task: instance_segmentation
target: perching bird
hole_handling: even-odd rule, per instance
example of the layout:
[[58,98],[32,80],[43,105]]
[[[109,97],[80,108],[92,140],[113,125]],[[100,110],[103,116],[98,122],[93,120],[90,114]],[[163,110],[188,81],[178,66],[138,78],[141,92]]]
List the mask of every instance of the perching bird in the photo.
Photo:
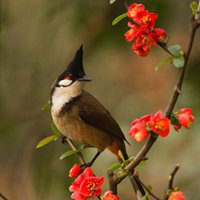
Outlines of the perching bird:
[[125,160],[129,158],[128,157],[125,146],[125,141],[127,142],[123,133],[116,121],[113,118],[107,109],[94,97],[89,93],[83,89],[86,81],[87,82],[92,80],[85,75],[83,67],[83,50],[81,46],[77,51],[74,58],[67,67],[65,71],[58,77],[51,91],[51,112],[53,120],[56,126],[62,134],[73,141],[93,147],[97,147],[98,151],[94,158],[88,164],[90,167],[96,159],[103,150],[107,148],[121,160],[119,154],[119,150],[121,151]]

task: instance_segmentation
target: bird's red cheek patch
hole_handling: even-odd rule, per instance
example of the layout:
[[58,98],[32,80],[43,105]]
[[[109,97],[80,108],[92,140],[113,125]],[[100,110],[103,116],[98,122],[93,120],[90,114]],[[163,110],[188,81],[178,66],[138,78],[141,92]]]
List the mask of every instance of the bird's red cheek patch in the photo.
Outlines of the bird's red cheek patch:
[[70,76],[66,76],[65,79],[67,80],[71,80],[71,77]]

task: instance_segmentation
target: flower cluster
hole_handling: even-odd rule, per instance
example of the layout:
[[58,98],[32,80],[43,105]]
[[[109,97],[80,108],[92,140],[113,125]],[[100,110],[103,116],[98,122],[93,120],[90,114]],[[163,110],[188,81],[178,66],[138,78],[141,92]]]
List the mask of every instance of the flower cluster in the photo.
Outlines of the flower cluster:
[[158,16],[158,14],[150,12],[146,10],[145,9],[145,5],[141,4],[134,3],[129,6],[127,13],[127,16],[131,19],[133,20],[134,24],[130,22],[128,22],[128,26],[131,28],[124,34],[126,41],[130,42],[135,39],[132,48],[135,53],[140,56],[143,57],[147,56],[150,50],[151,45],[157,45],[157,43],[161,43],[165,40],[167,36],[166,32],[162,29],[158,28],[154,28],[155,26],[155,22]]
[[192,111],[192,109],[190,108],[183,108],[176,112],[172,115],[172,119],[171,120],[175,130],[178,131],[179,131],[179,130],[182,126],[186,128],[189,128],[193,122],[194,121],[194,117]]
[[175,192],[172,192],[169,197],[168,200],[186,200],[186,199],[183,193],[179,191]]
[[[71,196],[72,199],[79,200],[85,200],[88,198],[93,198],[101,195],[101,185],[102,185],[104,181],[104,177],[98,177],[94,176],[93,172],[91,168],[87,167],[75,180],[72,184],[69,189],[69,190],[74,193]],[[72,167],[75,169],[78,167]]]
[[131,125],[132,126],[130,130],[129,131],[129,135],[131,135],[133,139],[134,139],[138,142],[140,142],[147,138],[150,134],[151,133],[157,134],[158,135],[162,137],[166,137],[169,133],[170,129],[170,120],[167,118],[163,116],[162,111],[158,111],[156,114],[152,114],[146,115],[142,117],[139,119],[134,120]]
[[165,137],[169,134],[170,130],[170,123],[172,123],[174,127],[175,130],[177,131],[183,126],[188,129],[193,122],[194,121],[194,117],[192,113],[192,109],[188,108],[183,108],[176,112],[172,115],[171,121],[166,117],[163,116],[162,111],[158,111],[156,114],[152,114],[146,115],[140,118],[133,121],[131,125],[131,128],[128,133],[134,139],[138,142],[140,142],[147,138],[150,134],[154,134],[159,136],[161,137]]
[[[74,193],[71,196],[72,199],[77,200],[85,200],[88,198],[92,198],[97,197],[101,195],[101,185],[102,185],[104,181],[104,177],[98,177],[94,176],[92,169],[88,167],[81,173],[81,168],[79,165],[75,164],[70,170],[69,173],[69,177],[77,177],[70,187],[69,190]],[[103,195],[102,200],[120,200],[119,197],[114,194],[110,191],[108,191]]]

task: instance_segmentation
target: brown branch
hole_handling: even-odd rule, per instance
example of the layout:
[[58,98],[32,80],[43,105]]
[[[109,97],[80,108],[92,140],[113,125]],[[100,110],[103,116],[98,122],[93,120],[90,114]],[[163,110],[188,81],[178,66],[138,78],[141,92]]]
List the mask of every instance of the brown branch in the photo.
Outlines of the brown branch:
[[173,57],[175,57],[170,51],[165,43],[164,46],[162,43],[158,43],[159,46],[170,55]]
[[164,200],[168,200],[169,196],[169,191],[168,193],[169,190],[173,190],[174,186],[173,182],[174,184],[174,178],[177,172],[180,168],[180,166],[181,165],[177,164],[172,172],[170,173],[169,180],[168,188],[167,192],[165,193]]
[[[165,112],[165,116],[169,118],[170,118],[176,103],[181,92],[182,87],[184,78],[185,77],[185,73],[190,55],[192,48],[195,36],[196,31],[199,26],[200,28],[200,21],[198,20],[194,20],[194,18],[191,22],[192,24],[188,46],[185,55],[185,62],[183,68],[180,69],[179,72],[177,80],[171,99],[170,99],[166,109]],[[144,158],[152,147],[155,142],[157,139],[158,138],[152,135],[148,141],[142,148],[138,153],[134,159],[134,160],[129,163],[125,168],[126,171],[133,172],[135,168],[140,162],[141,158]],[[122,176],[119,180],[118,175],[117,177],[115,173],[113,173],[113,177],[111,177],[110,176],[109,181],[110,188],[112,191],[113,185],[116,192],[117,190],[117,185],[127,176]],[[200,18],[200,13],[198,13],[197,16],[194,17],[198,19]],[[199,7],[200,5],[200,0],[199,2]]]
[[[62,141],[65,145],[66,143],[67,142],[71,149],[75,151],[77,150],[77,149],[73,142],[68,138],[64,136],[64,138],[62,138]],[[77,152],[79,153],[76,153],[76,155],[78,158],[82,166],[83,165],[85,164],[85,161],[82,153],[81,152]]]
[[0,192],[0,197],[4,200],[9,200],[1,193]]
[[174,178],[177,172],[180,168],[180,166],[181,165],[177,164],[174,169],[170,174],[169,178],[169,182],[168,189],[172,190],[173,188],[173,184]]
[[139,176],[136,176],[137,179],[140,183],[145,189],[149,195],[153,197],[153,198],[157,200],[161,200],[161,199],[157,197],[154,193],[152,193],[149,189],[139,178]]

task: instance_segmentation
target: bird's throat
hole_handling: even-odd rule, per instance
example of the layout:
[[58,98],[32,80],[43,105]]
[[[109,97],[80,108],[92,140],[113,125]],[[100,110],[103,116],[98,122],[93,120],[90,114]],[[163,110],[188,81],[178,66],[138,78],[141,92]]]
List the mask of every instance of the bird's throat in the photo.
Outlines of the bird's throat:
[[52,112],[55,114],[59,114],[63,107],[65,105],[71,101],[78,96],[80,96],[82,93],[82,84],[78,82],[68,87],[56,87],[52,96]]

